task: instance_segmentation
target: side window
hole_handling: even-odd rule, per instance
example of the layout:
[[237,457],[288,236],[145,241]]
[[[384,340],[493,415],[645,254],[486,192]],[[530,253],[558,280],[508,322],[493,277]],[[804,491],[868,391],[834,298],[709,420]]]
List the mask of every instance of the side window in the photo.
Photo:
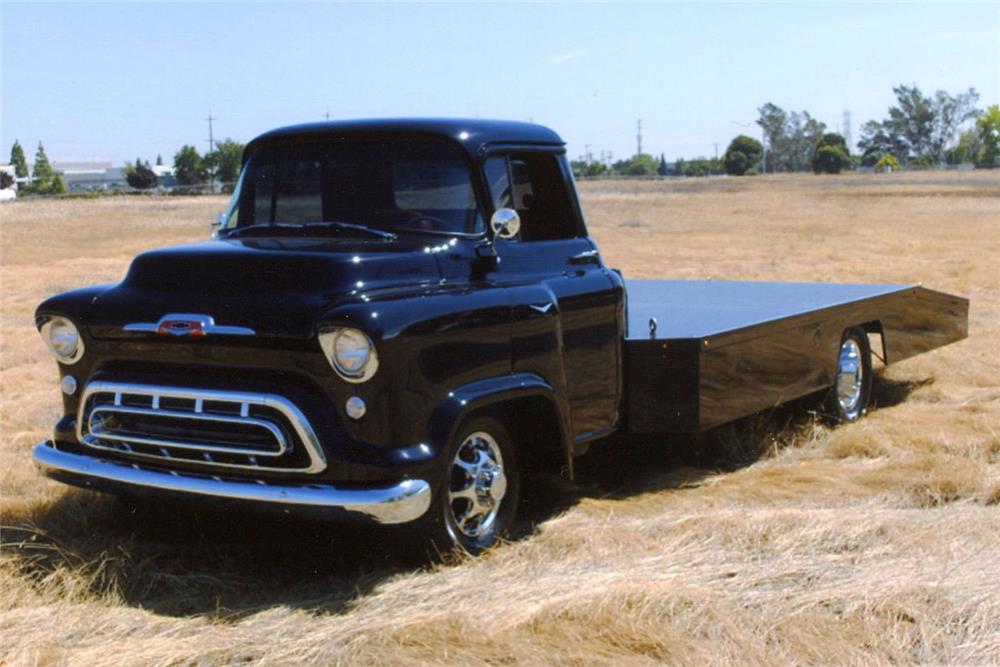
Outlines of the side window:
[[512,197],[508,167],[508,160],[504,157],[492,157],[487,159],[485,166],[485,170],[493,206],[495,210],[503,208],[512,208]]
[[510,173],[513,184],[512,191],[515,209],[521,218],[520,238],[523,242],[572,238],[577,235],[577,221],[572,208],[563,173],[556,156],[543,153],[514,153],[509,156]]

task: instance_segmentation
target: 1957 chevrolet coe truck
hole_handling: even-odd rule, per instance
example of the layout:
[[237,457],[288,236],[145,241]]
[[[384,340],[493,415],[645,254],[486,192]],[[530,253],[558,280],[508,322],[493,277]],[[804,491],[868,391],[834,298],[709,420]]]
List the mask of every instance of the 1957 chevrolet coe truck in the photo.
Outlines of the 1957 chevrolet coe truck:
[[247,145],[239,183],[211,241],[142,253],[121,282],[69,291],[49,298],[37,308],[37,326],[60,367],[63,410],[52,439],[35,447],[38,468],[55,480],[112,493],[238,501],[251,505],[318,509],[327,516],[413,526],[440,546],[478,552],[503,536],[515,517],[523,471],[551,469],[572,476],[574,458],[602,437],[698,432],[815,392],[830,391],[829,410],[840,420],[855,420],[866,410],[872,384],[871,333],[880,359],[896,361],[963,338],[967,330],[968,300],[912,285],[850,285],[692,281],[628,281],[605,264],[587,232],[561,137],[540,125],[479,120],[379,120],[301,125],[268,132]]

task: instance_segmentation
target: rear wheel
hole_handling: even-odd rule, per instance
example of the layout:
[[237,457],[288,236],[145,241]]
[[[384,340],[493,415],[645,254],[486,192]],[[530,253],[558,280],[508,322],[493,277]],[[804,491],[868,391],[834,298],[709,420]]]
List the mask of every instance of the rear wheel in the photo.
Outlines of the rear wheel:
[[870,345],[866,332],[859,328],[851,328],[844,333],[838,354],[835,382],[829,396],[827,405],[829,414],[838,422],[854,422],[865,414],[870,399],[872,383],[872,365]]
[[436,489],[433,503],[422,523],[421,530],[428,534],[437,551],[448,552],[458,548],[476,555],[490,547],[507,534],[514,520],[519,499],[520,487],[517,453],[512,440],[502,423],[491,417],[482,417],[467,421],[456,433],[447,454],[445,475]]

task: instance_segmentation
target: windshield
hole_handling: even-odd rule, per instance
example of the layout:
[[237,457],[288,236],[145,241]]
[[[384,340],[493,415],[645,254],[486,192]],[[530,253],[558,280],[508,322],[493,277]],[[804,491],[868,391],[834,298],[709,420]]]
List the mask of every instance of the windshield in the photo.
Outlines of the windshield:
[[376,142],[333,142],[260,147],[246,163],[222,231],[274,225],[276,234],[292,225],[313,225],[317,223],[340,223],[344,230],[356,225],[390,231],[410,231],[440,233],[478,233],[484,226],[476,203],[469,169],[458,147],[435,141],[380,141]]

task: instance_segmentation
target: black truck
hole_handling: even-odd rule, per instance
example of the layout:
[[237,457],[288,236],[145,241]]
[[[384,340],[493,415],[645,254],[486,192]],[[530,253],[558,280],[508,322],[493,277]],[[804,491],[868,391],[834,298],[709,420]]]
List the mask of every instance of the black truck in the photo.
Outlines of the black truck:
[[966,337],[968,300],[913,285],[850,285],[698,281],[628,281],[605,264],[587,231],[561,137],[540,125],[503,121],[406,119],[318,123],[273,130],[254,139],[245,150],[241,177],[210,241],[141,253],[121,282],[69,291],[49,298],[36,309],[37,328],[58,362],[64,410],[51,439],[34,448],[34,462],[51,479],[107,492],[317,511],[326,516],[412,526],[440,546],[478,552],[503,536],[515,517],[523,470],[554,470],[572,478],[574,459],[600,438],[695,433],[809,394],[828,390],[830,413],[841,420],[855,420],[864,414],[872,388],[872,354],[891,363]]

